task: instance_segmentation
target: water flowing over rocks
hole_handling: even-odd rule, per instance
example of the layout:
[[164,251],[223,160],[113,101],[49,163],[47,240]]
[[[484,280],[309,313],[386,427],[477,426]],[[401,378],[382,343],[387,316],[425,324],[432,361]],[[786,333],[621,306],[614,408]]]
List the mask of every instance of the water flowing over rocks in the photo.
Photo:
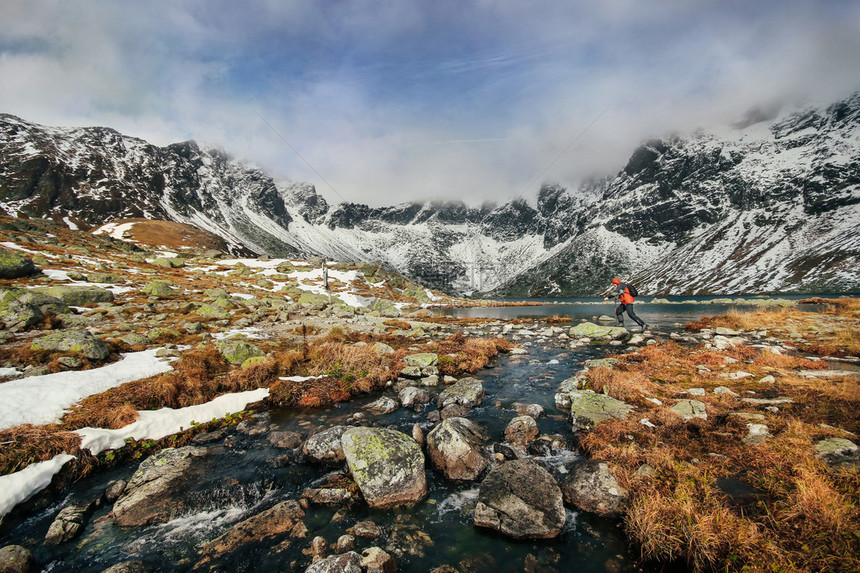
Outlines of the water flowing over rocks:
[[504,463],[492,469],[480,485],[479,500],[475,510],[474,519],[475,525],[496,530],[515,539],[547,539],[557,537],[561,533],[566,517],[564,509],[562,492],[552,475],[538,463],[529,459],[521,459]]
[[62,509],[56,517],[49,528],[44,541],[46,545],[56,545],[60,543],[66,542],[78,536],[88,521],[91,512],[96,504],[93,501],[88,503],[71,503]]
[[577,508],[602,515],[616,515],[620,514],[629,496],[628,491],[619,485],[612,474],[607,463],[584,462],[574,467],[569,476],[562,481],[561,486],[565,502]]
[[235,525],[223,534],[206,544],[201,551],[201,559],[194,569],[201,569],[209,562],[216,559],[220,556],[233,552],[241,546],[253,542],[257,542],[277,535],[288,534],[298,525],[305,516],[305,512],[296,500],[286,500]]
[[206,455],[206,448],[187,446],[180,448],[167,448],[155,454],[142,462],[114,506],[113,513],[115,521],[120,527],[131,527],[168,521],[175,513],[182,510],[185,506],[184,502],[176,496],[174,489],[176,485],[192,477],[192,470],[195,460]]
[[305,573],[363,573],[361,556],[357,553],[351,551],[341,555],[336,555],[324,558],[313,564],[305,570]]
[[441,421],[427,436],[427,450],[433,467],[442,472],[445,477],[451,480],[470,481],[476,480],[489,467],[490,462],[484,451],[484,447],[487,441],[486,433],[475,423],[465,418],[459,417],[454,417]]
[[379,508],[413,504],[423,498],[427,492],[427,483],[424,467],[425,459],[418,444],[409,436],[400,432],[388,429],[359,427],[350,429],[344,433],[342,439],[343,450],[350,472],[368,504],[372,507]]

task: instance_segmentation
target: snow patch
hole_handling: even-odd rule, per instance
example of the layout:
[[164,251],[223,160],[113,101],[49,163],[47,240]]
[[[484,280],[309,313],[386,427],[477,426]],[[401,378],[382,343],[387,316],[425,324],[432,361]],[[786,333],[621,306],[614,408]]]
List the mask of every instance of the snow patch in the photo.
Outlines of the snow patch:
[[106,450],[122,447],[128,438],[139,440],[157,440],[191,427],[196,423],[205,422],[244,410],[248,404],[262,400],[269,395],[269,388],[261,388],[256,390],[222,395],[207,403],[178,409],[167,408],[151,411],[139,411],[137,421],[120,429],[83,428],[74,432],[82,436],[81,448],[89,450],[94,456]]
[[64,465],[76,457],[69,454],[60,454],[47,461],[31,464],[22,470],[11,474],[0,476],[0,519],[19,503],[25,501],[49,485],[56,474],[61,470]]
[[0,384],[0,430],[28,423],[37,425],[59,422],[65,412],[74,404],[86,397],[132,381],[138,380],[169,371],[173,368],[162,359],[156,357],[157,348],[144,351],[125,354],[120,361],[100,368],[81,371],[71,371],[23,378]]

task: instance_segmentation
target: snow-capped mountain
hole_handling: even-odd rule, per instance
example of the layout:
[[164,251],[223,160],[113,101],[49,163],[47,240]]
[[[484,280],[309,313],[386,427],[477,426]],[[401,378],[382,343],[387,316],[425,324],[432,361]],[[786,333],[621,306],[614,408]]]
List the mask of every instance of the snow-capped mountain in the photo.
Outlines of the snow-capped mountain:
[[48,217],[81,227],[97,226],[112,220],[139,217],[186,222],[222,236],[235,247],[278,256],[299,253],[332,259],[376,261],[429,284],[461,291],[513,296],[569,296],[599,293],[614,275],[635,281],[645,294],[730,293],[773,291],[859,291],[860,279],[860,93],[835,104],[788,113],[776,118],[714,131],[650,141],[634,151],[627,165],[614,177],[569,190],[557,185],[544,185],[534,206],[520,200],[497,206],[470,207],[460,202],[407,203],[378,209],[350,202],[331,206],[307,183],[278,183],[261,170],[233,161],[222,150],[202,149],[192,141],[160,148],[105,128],[60,129],[41,126],[0,114],[0,207],[10,214]]

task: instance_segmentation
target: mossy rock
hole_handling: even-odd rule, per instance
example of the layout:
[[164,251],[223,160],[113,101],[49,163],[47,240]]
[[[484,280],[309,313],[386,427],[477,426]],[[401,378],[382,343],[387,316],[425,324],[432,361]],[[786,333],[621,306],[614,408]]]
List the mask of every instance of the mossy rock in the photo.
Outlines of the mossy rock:
[[114,294],[110,291],[99,287],[91,286],[82,286],[60,285],[61,286],[43,287],[39,287],[32,290],[57,298],[65,304],[71,306],[82,306],[87,304],[105,302],[112,302],[114,299]]
[[229,298],[229,293],[224,289],[220,288],[206,289],[203,294],[205,298],[213,300],[220,298],[225,297]]
[[63,330],[35,339],[31,344],[31,350],[38,351],[42,350],[49,351],[63,352],[71,354],[79,354],[87,359],[102,360],[108,357],[110,353],[105,343],[95,337],[89,332],[85,330]]
[[239,306],[232,297],[228,296],[224,296],[216,298],[211,304],[217,307],[228,310],[234,309]]
[[18,331],[25,330],[35,325],[44,319],[44,315],[40,309],[36,306],[18,301],[13,299],[12,301],[0,303],[0,320],[4,323],[6,328],[11,331]]
[[224,308],[210,304],[205,304],[198,308],[195,312],[198,315],[202,317],[223,319],[230,317],[230,312]]
[[[315,309],[321,309],[326,307],[329,303],[329,297],[326,295],[309,292],[302,292],[298,300],[298,304],[307,305]],[[334,301],[334,296],[331,300]]]
[[258,356],[264,356],[264,353],[259,348],[244,341],[243,340],[221,340],[215,342],[215,346],[225,359],[232,364],[242,364],[250,358]]
[[150,341],[167,341],[176,340],[182,337],[182,333],[176,330],[168,328],[158,327],[149,331],[146,336]]
[[120,341],[130,346],[145,345],[150,344],[150,339],[145,336],[137,333],[129,333],[119,338]]
[[15,300],[19,302],[32,305],[38,307],[43,313],[52,312],[55,314],[67,314],[71,312],[68,306],[59,299],[55,297],[30,289],[11,289],[3,292],[0,298],[0,303],[6,303]]
[[121,283],[125,280],[123,277],[109,273],[92,273],[86,276],[87,282],[94,283]]
[[153,265],[165,268],[183,268],[185,265],[183,260],[178,258],[160,257],[153,260],[152,263]]
[[421,500],[428,493],[425,470],[425,459],[421,448],[412,437],[392,429],[359,427],[348,430],[341,439],[344,455],[351,474],[368,504],[371,508],[386,508],[396,506],[411,505]]
[[423,369],[431,366],[435,366],[438,364],[439,356],[435,353],[418,353],[405,356],[403,360],[407,365]]
[[12,279],[26,277],[34,275],[40,271],[31,259],[23,255],[4,249],[0,249],[0,278],[5,279]]
[[171,287],[167,281],[153,281],[143,286],[142,293],[159,298],[167,298],[176,296],[180,294],[178,291]]
[[391,300],[377,298],[369,306],[370,311],[378,313],[378,316],[389,317],[398,317],[402,314],[395,304]]
[[249,367],[265,362],[269,357],[265,355],[260,355],[258,356],[252,356],[243,361],[240,368],[245,368]]
[[591,390],[575,390],[568,393],[571,403],[570,409],[572,417],[572,421],[575,428],[587,428],[595,426],[609,419],[624,419],[633,410],[633,406],[605,395],[596,393]]
[[629,336],[628,331],[623,327],[615,327],[603,326],[588,322],[584,322],[569,329],[569,336],[574,339],[583,338],[587,338],[603,340],[618,340]]

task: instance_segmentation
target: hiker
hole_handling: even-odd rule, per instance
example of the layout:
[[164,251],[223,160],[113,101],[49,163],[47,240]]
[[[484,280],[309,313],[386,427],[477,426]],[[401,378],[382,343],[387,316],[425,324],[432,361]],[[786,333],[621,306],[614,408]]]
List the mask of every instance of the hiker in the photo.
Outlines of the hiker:
[[633,304],[635,300],[627,284],[623,283],[617,278],[613,278],[612,282],[614,290],[608,294],[611,296],[603,297],[605,301],[612,297],[616,299],[620,299],[620,303],[616,308],[615,313],[618,326],[624,326],[623,313],[626,311],[629,317],[635,321],[641,328],[641,332],[645,331],[647,325],[636,315],[633,309]]

